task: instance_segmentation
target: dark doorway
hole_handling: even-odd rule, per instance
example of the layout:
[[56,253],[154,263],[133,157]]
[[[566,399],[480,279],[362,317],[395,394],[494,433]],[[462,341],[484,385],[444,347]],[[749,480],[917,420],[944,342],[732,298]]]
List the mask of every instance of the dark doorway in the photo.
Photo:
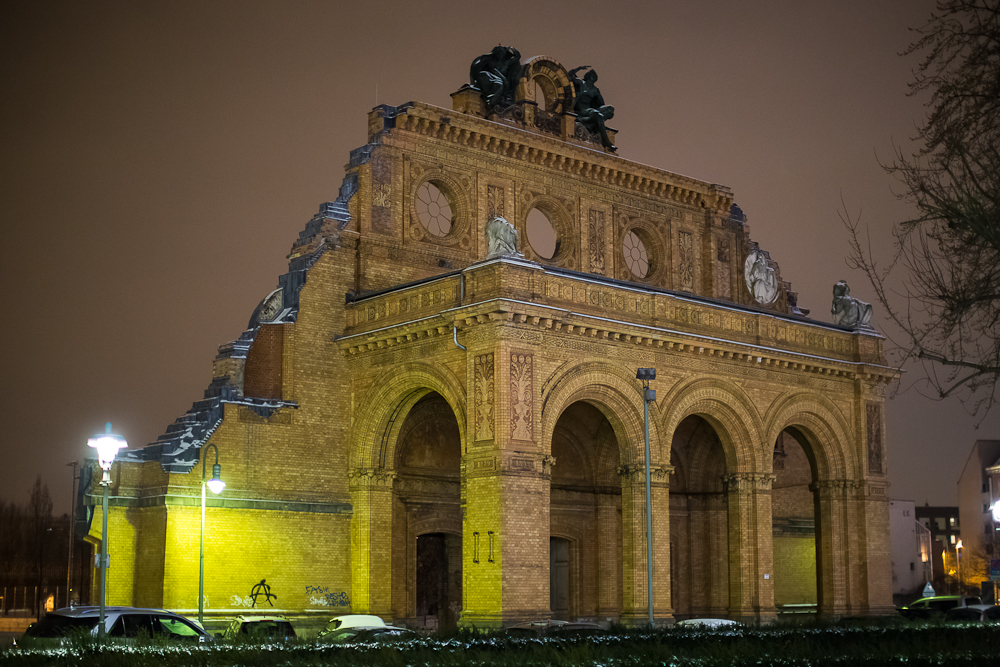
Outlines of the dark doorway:
[[566,539],[555,537],[550,537],[550,608],[554,619],[570,620],[570,600],[569,551],[570,542]]
[[442,533],[430,533],[417,537],[416,561],[416,614],[426,627],[442,630],[457,628],[458,613],[461,607],[461,545],[459,536]]

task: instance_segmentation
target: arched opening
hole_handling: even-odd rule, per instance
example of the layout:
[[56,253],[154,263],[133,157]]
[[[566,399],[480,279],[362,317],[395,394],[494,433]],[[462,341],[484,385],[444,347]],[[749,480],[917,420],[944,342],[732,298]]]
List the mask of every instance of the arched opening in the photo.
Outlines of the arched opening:
[[556,461],[552,469],[550,503],[550,599],[554,617],[568,619],[619,620],[622,607],[622,558],[621,483],[617,472],[619,465],[619,445],[612,425],[599,409],[587,402],[575,402],[564,410],[557,421],[553,432],[551,452]]
[[815,493],[810,487],[816,479],[814,465],[809,454],[809,443],[799,431],[789,428],[781,432],[776,440],[773,455],[772,515],[774,584],[774,601],[779,613],[815,612],[818,599],[817,568],[816,509]]
[[430,392],[415,403],[400,426],[395,459],[397,477],[393,487],[392,570],[394,616],[419,627],[447,629],[456,626],[461,609],[462,593],[461,521],[460,490],[461,438],[457,420],[451,407],[439,393]]
[[725,454],[719,437],[714,428],[703,418],[692,414],[680,422],[673,435],[671,445],[671,464],[674,468],[670,483],[671,581],[671,599],[675,618],[725,617],[729,604],[728,498],[723,485],[726,469]]

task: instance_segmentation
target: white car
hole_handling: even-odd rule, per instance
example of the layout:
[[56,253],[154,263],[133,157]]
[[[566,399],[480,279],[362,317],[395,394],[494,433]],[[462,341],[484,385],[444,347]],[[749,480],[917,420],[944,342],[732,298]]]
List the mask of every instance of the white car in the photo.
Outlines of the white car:
[[714,629],[722,628],[724,627],[741,625],[736,621],[728,619],[714,618],[693,618],[680,621],[675,625],[679,627],[696,627]]

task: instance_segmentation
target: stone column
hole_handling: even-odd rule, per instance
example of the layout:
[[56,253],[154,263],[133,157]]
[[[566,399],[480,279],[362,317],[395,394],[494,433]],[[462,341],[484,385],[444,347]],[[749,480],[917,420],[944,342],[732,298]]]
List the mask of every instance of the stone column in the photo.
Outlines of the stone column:
[[[648,622],[648,596],[645,482],[645,465],[633,464],[619,467],[619,472],[622,478],[622,506],[623,606],[621,618],[622,623],[640,625]],[[653,614],[655,623],[668,622],[672,617],[670,602],[670,578],[669,475],[673,470],[671,466],[651,465],[651,492],[653,528]]]
[[460,624],[466,627],[498,628],[522,621],[549,617],[549,540],[550,534],[549,497],[551,481],[551,458],[517,452],[500,452],[490,450],[467,455],[465,460],[466,478],[466,509],[463,524],[463,608]]
[[351,605],[352,613],[372,614],[392,618],[392,570],[391,566],[392,510],[392,489],[396,474],[393,470],[371,468],[354,469],[348,474],[353,511],[351,523],[351,566],[352,594]]
[[892,597],[890,544],[889,537],[889,517],[888,498],[885,493],[888,483],[882,480],[867,481],[860,490],[858,501],[860,514],[864,522],[864,550],[866,566],[865,605],[855,613],[870,615],[892,615],[896,613]]
[[728,498],[729,558],[730,603],[729,617],[735,620],[770,620],[776,617],[773,590],[773,559],[771,489],[775,475],[749,472],[728,475],[725,479]]
[[848,614],[849,604],[847,592],[850,575],[847,565],[850,561],[850,546],[846,537],[848,481],[844,480],[820,480],[811,485],[816,502],[817,584],[818,613],[820,617],[835,618]]
[[600,620],[617,621],[621,614],[621,594],[622,572],[621,566],[622,540],[621,524],[619,520],[619,499],[616,495],[602,493],[597,496],[597,539],[598,555],[597,559],[598,575],[598,595],[596,612]]

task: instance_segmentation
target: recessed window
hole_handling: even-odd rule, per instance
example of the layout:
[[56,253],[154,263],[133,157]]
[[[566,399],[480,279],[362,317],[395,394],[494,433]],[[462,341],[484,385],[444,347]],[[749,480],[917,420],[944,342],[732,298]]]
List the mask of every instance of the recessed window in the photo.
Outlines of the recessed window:
[[416,209],[418,218],[422,226],[433,236],[444,237],[451,231],[454,218],[451,205],[445,193],[434,184],[430,182],[426,182],[418,188],[416,195]]
[[549,218],[540,210],[536,208],[529,212],[526,225],[528,240],[533,251],[543,259],[553,259],[558,251],[558,240],[555,228]]
[[646,277],[649,272],[649,258],[646,246],[637,234],[633,231],[629,231],[625,236],[623,243],[623,253],[625,258],[626,264],[633,275],[641,279]]

